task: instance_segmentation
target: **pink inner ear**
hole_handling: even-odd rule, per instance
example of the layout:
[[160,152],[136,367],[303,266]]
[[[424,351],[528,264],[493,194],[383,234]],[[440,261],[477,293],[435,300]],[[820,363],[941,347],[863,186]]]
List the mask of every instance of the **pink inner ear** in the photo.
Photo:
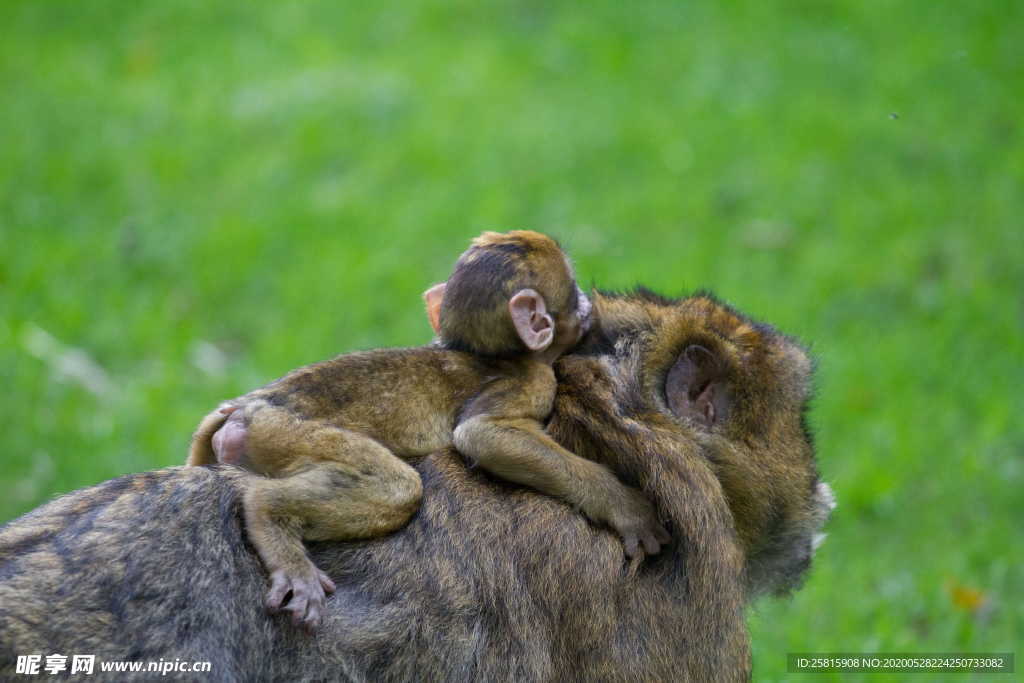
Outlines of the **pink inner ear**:
[[541,351],[547,348],[553,342],[553,321],[547,313],[543,297],[533,289],[524,289],[513,295],[509,300],[508,306],[510,315],[518,336],[530,351]]
[[709,427],[726,418],[729,411],[728,400],[728,389],[723,383],[720,370],[714,356],[704,346],[692,345],[682,353],[666,377],[666,399],[672,412],[682,417],[689,417],[697,420]]
[[426,307],[426,311],[428,319],[435,333],[440,333],[440,312],[446,287],[446,283],[440,283],[431,287],[423,293],[423,297]]
[[714,384],[709,384],[696,399],[696,404],[703,413],[706,420],[709,425],[714,424],[715,420],[716,414],[713,398],[714,390]]

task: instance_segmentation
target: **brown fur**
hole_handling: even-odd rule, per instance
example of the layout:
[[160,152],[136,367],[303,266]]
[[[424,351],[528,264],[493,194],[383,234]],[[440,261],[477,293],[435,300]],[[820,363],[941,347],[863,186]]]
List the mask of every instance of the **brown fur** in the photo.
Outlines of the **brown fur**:
[[[674,533],[671,547],[640,565],[623,568],[619,541],[550,498],[490,477],[445,449],[415,463],[425,485],[422,508],[409,525],[393,535],[367,542],[314,544],[310,551],[338,585],[316,639],[267,619],[256,604],[265,580],[241,529],[239,470],[183,468],[131,475],[65,496],[0,529],[0,677],[12,675],[15,654],[96,653],[100,659],[211,659],[210,681],[426,680],[741,681],[750,676],[749,648],[742,608],[755,594],[793,588],[809,564],[812,537],[828,512],[803,424],[809,364],[805,353],[791,340],[703,296],[672,301],[641,291],[629,295],[594,297],[601,324],[577,352],[555,365],[560,384],[548,431],[566,447],[607,466],[651,497]],[[669,412],[660,389],[671,359],[693,339],[726,353],[735,400],[729,420],[708,431]],[[95,680],[133,680],[121,673]]]
[[729,418],[711,429],[693,428],[693,438],[712,465],[732,511],[735,529],[747,559],[746,578],[750,595],[791,590],[809,566],[813,551],[814,537],[835,505],[830,488],[819,481],[806,413],[811,394],[812,360],[795,340],[745,316],[705,293],[679,300],[666,299],[641,288],[627,295],[606,295],[594,300],[602,322],[579,352],[617,350],[640,364],[631,370],[640,383],[636,391],[651,398],[653,411],[640,418],[652,422],[669,411],[662,389],[668,367],[687,344],[698,343],[712,350],[722,363],[721,372],[732,392]]
[[272,577],[267,607],[288,610],[295,620],[316,626],[326,593],[334,589],[330,579],[310,562],[301,540],[347,540],[377,537],[402,527],[417,510],[423,493],[419,473],[402,459],[415,458],[452,446],[493,474],[559,498],[622,535],[627,554],[656,553],[669,538],[658,522],[651,504],[636,491],[621,484],[607,468],[574,455],[545,434],[542,424],[551,411],[557,385],[551,366],[523,348],[513,350],[489,343],[497,333],[479,325],[482,321],[503,331],[502,321],[516,334],[508,308],[514,293],[527,288],[557,305],[551,349],[565,349],[578,340],[582,324],[574,318],[580,295],[566,258],[553,240],[538,233],[519,231],[506,234],[484,233],[458,261],[445,291],[441,314],[441,348],[389,349],[349,354],[301,368],[264,387],[233,400],[204,418],[197,429],[188,461],[189,466],[216,463],[219,430],[237,440],[229,462],[264,476],[247,480],[244,502],[248,534]]

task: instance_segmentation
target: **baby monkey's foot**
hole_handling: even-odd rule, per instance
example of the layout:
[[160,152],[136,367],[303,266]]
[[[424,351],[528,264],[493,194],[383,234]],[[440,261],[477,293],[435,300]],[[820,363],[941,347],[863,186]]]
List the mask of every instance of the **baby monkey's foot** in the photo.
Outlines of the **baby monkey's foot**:
[[224,423],[212,436],[211,445],[219,463],[234,465],[243,465],[246,452],[247,428],[243,411],[238,410],[240,406],[228,404],[221,407],[218,412],[229,417]]
[[310,562],[304,570],[297,572],[289,572],[283,569],[274,570],[271,574],[271,587],[268,593],[266,605],[271,612],[285,611],[290,613],[293,624],[303,627],[310,631],[314,630],[320,623],[326,595],[335,591],[336,587],[330,577]]

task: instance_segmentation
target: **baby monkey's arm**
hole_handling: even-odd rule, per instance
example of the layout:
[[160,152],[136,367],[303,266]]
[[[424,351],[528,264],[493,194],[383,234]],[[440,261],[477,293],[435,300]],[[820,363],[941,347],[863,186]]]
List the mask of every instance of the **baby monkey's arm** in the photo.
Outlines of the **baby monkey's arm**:
[[659,522],[653,506],[640,492],[622,484],[614,474],[601,464],[579,457],[558,444],[543,430],[543,422],[551,412],[556,389],[556,381],[551,365],[528,360],[515,363],[517,371],[492,381],[464,407],[453,441],[458,450],[495,475],[559,498],[580,510],[593,521],[609,526],[622,537],[627,555],[632,557],[642,553],[655,554],[671,538]]

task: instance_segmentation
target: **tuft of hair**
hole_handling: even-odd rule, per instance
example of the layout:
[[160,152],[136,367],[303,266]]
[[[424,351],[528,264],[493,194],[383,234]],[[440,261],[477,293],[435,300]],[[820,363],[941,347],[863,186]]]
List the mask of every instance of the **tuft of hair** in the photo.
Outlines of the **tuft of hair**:
[[441,308],[439,334],[443,345],[448,348],[492,357],[511,357],[529,352],[513,326],[507,302],[515,293],[523,289],[534,289],[543,296],[549,312],[553,318],[574,311],[578,303],[574,274],[566,256],[556,240],[540,233],[520,230],[503,233],[485,232],[471,241],[470,247],[459,258],[447,283]]

